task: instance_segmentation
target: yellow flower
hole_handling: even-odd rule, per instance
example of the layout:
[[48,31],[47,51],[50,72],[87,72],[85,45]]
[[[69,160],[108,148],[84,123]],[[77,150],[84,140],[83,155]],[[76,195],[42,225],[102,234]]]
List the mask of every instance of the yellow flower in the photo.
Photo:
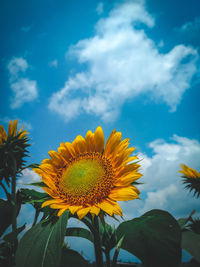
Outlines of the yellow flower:
[[182,179],[183,177],[183,183],[186,184],[185,188],[189,189],[191,192],[193,189],[194,193],[194,196],[197,195],[197,199],[200,195],[200,173],[194,169],[193,169],[189,167],[184,164],[181,165],[182,169],[181,171],[178,171],[183,174]]
[[129,139],[121,140],[121,133],[113,130],[104,147],[104,136],[102,128],[98,127],[94,133],[88,131],[84,139],[80,134],[72,143],[61,143],[58,152],[54,151],[49,151],[50,159],[44,159],[39,167],[33,170],[42,177],[42,180],[47,186],[42,189],[53,198],[43,203],[42,207],[49,206],[54,209],[59,209],[58,217],[66,210],[70,210],[72,214],[76,213],[80,220],[89,213],[99,215],[100,209],[111,216],[115,214],[122,216],[122,212],[120,207],[116,201],[132,200],[139,197],[139,190],[131,184],[143,175],[137,172],[140,165],[132,162],[138,157],[131,155],[135,148],[128,148],[129,143]]
[[10,121],[8,128],[8,135],[6,132],[3,126],[1,124],[0,127],[0,145],[2,145],[4,139],[5,142],[8,138],[8,136],[13,136],[11,137],[19,135],[19,138],[22,138],[26,136],[27,132],[23,130],[23,126],[17,133],[17,128],[18,120],[13,120],[15,121]]
[[27,133],[23,128],[23,126],[18,132],[17,129],[18,120],[13,120],[15,121],[10,121],[8,128],[8,133],[7,133],[2,125],[0,125],[0,159],[1,157],[0,164],[0,180],[5,179],[8,185],[9,181],[9,177],[14,175],[14,173],[20,172],[22,169],[24,165],[25,161],[24,162],[24,157],[27,156],[27,152],[26,148],[30,145],[26,142],[29,141],[27,137]]
[[185,175],[184,176],[184,177],[189,178],[194,178],[192,179],[200,178],[200,173],[196,171],[196,170],[189,167],[184,164],[181,164],[182,170],[180,171],[179,172]]

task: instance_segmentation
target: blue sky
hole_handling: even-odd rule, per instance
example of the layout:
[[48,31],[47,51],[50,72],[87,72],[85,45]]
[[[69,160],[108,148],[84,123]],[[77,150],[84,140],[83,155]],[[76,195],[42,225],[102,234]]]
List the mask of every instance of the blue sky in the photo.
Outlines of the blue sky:
[[[125,218],[129,219],[153,208],[167,209],[176,217],[186,216],[194,208],[198,208],[198,202],[183,189],[178,172],[181,163],[185,163],[196,169],[200,170],[200,111],[199,107],[200,87],[200,4],[199,0],[165,1],[152,0],[140,1],[97,1],[91,0],[83,1],[46,1],[11,1],[0,2],[1,42],[0,56],[1,88],[0,123],[6,127],[10,119],[18,118],[21,124],[25,124],[30,133],[32,145],[30,149],[31,155],[30,162],[38,163],[47,156],[50,149],[56,150],[60,142],[71,141],[79,134],[84,135],[90,129],[94,131],[97,126],[101,125],[107,138],[114,128],[122,132],[123,138],[130,138],[131,145],[136,146],[136,151],[143,160],[141,164],[144,185],[140,187],[142,200],[122,203]],[[19,182],[36,180],[39,178],[31,171],[26,171]]]

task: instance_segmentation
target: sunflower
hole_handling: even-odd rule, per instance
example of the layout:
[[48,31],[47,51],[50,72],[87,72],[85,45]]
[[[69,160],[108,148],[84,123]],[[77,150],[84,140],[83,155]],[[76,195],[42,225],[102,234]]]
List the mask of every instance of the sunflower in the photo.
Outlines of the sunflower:
[[[26,147],[30,145],[27,144],[28,139],[27,136],[28,133],[24,130],[23,131],[23,126],[18,132],[17,129],[18,120],[10,121],[10,122],[8,126],[8,133],[7,133],[2,125],[0,125],[0,159],[1,157],[0,166],[0,179],[1,181],[4,177],[8,183],[9,178],[13,173],[13,171],[16,172],[21,170],[23,165],[25,161],[23,159],[27,152]],[[12,171],[13,161],[14,160],[16,161],[16,165]]]
[[48,200],[43,203],[42,207],[49,205],[52,209],[58,209],[58,217],[66,210],[70,210],[72,214],[76,213],[80,220],[89,213],[93,215],[98,215],[101,210],[111,216],[115,214],[122,216],[122,211],[119,205],[116,201],[123,201],[135,199],[139,197],[139,191],[132,183],[142,176],[138,171],[140,165],[132,161],[139,158],[136,156],[130,156],[135,149],[134,147],[128,148],[129,143],[129,139],[121,140],[122,134],[113,130],[105,145],[104,136],[102,128],[98,127],[94,133],[88,131],[85,137],[78,135],[72,143],[61,143],[58,152],[54,151],[49,151],[49,155],[52,159],[44,159],[39,167],[33,170],[42,177],[42,181],[47,185],[43,187],[44,191],[50,195],[52,199]]
[[27,133],[27,131],[23,130],[23,126],[17,133],[17,128],[18,120],[13,120],[15,121],[10,121],[8,127],[8,135],[6,132],[3,126],[4,125],[0,125],[0,145],[8,139],[8,137],[15,137],[17,136],[18,138],[22,138],[26,137]]
[[190,189],[190,191],[194,190],[194,197],[197,193],[197,197],[199,197],[200,193],[200,173],[194,169],[193,169],[189,167],[184,164],[181,164],[182,170],[180,171],[179,172],[183,174],[182,178],[184,179],[183,182],[183,183],[187,185],[184,187]]

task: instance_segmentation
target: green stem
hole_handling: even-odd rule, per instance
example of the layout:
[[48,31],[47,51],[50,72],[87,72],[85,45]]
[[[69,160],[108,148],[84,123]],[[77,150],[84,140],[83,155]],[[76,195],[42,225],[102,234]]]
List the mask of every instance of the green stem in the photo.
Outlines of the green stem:
[[110,267],[110,250],[106,249],[105,252],[106,259],[106,263],[107,267]]
[[96,266],[99,267],[103,267],[103,256],[102,254],[101,243],[99,229],[99,225],[98,216],[95,215],[93,223],[94,229],[93,233],[94,237],[94,245],[96,260]]
[[114,257],[113,255],[112,267],[116,267],[117,260],[119,253],[121,247],[124,239],[124,236],[122,236],[118,242],[115,250]]
[[38,217],[40,213],[40,211],[36,209],[34,219],[32,226],[33,227],[37,222]]
[[116,267],[117,260],[119,252],[120,251],[115,250],[114,256],[113,257],[113,261],[111,267]]
[[[16,160],[13,156],[13,169],[12,180],[11,195],[12,211],[12,232],[15,233],[16,233],[17,227],[17,213],[16,196]],[[16,249],[18,241],[17,242],[17,237],[16,235],[16,240],[14,241],[14,245],[15,249]]]

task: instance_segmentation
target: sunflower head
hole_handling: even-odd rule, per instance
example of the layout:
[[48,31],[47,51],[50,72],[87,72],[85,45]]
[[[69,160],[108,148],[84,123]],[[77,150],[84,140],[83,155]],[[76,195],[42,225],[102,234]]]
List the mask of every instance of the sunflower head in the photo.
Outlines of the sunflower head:
[[[23,128],[23,126],[18,132],[17,129],[18,120],[13,120],[15,121],[10,121],[8,128],[8,132],[7,134],[2,124],[0,127],[0,158],[2,159],[0,162],[0,179],[1,181],[4,177],[8,183],[9,177],[12,176],[13,172],[19,172],[22,168],[24,164],[25,163],[24,158],[27,152],[26,148],[30,145],[26,143],[28,142],[27,133]],[[13,161],[15,161],[15,165],[17,166],[13,166]]]
[[142,176],[138,171],[140,165],[133,162],[138,157],[131,155],[135,148],[128,148],[129,143],[129,139],[121,140],[121,133],[114,130],[109,137],[105,145],[103,130],[99,126],[94,133],[88,131],[84,139],[80,134],[72,143],[61,143],[58,152],[54,151],[49,151],[50,159],[44,159],[39,167],[33,170],[42,177],[42,181],[47,185],[42,189],[50,195],[51,199],[43,203],[43,207],[49,205],[52,209],[58,209],[58,217],[66,210],[70,210],[72,214],[77,213],[80,220],[87,214],[98,215],[101,210],[111,216],[115,214],[122,216],[122,212],[120,207],[116,201],[131,200],[139,197],[139,190],[131,184]]
[[198,198],[200,195],[200,173],[194,169],[193,169],[189,167],[184,164],[181,165],[182,169],[181,171],[178,171],[183,174],[182,179],[183,177],[183,184],[185,184],[185,188],[189,189],[190,191],[194,191],[194,196],[196,196]]

